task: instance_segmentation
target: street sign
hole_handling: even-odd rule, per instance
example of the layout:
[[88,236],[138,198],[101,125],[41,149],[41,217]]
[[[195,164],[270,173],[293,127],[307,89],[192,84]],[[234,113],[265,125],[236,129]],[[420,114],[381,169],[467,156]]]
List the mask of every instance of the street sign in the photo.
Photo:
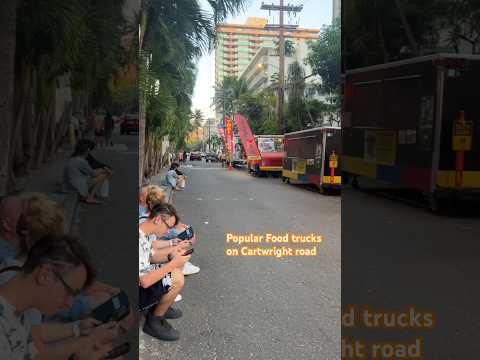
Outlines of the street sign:
[[454,124],[452,147],[453,151],[470,151],[472,147],[473,121],[467,121],[457,120]]

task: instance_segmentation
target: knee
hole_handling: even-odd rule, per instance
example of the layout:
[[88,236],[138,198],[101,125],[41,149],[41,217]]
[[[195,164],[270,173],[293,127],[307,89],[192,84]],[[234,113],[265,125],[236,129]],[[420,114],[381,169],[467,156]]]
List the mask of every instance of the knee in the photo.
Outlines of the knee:
[[181,269],[178,269],[173,272],[172,273],[172,286],[177,289],[182,289],[184,286],[184,277],[183,273]]

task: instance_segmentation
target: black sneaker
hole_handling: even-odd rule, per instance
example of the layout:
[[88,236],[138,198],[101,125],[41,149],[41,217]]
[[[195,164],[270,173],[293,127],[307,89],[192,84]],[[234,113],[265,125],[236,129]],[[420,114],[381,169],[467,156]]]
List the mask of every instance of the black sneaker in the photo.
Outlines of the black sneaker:
[[179,332],[172,327],[166,320],[164,317],[149,316],[146,320],[145,324],[143,328],[144,333],[145,333],[160,340],[167,341],[174,341],[178,340],[180,336]]
[[[170,307],[169,307],[167,311],[163,316],[166,319],[175,319],[179,318],[184,315],[183,314],[181,310]],[[155,306],[153,306],[148,310],[148,315],[146,316],[154,316]]]
[[180,318],[183,314],[181,310],[170,307],[164,315],[165,319],[175,319]]

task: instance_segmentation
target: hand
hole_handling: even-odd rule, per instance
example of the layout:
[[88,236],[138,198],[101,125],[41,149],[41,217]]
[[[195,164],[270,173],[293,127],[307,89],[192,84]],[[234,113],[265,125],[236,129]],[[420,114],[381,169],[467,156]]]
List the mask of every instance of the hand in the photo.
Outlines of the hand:
[[111,344],[96,346],[94,342],[92,341],[87,344],[81,347],[81,350],[77,351],[74,355],[74,360],[99,360],[103,359],[107,356],[108,352],[113,349],[113,345]]
[[111,342],[119,336],[119,327],[117,322],[108,322],[97,327],[93,330],[90,336],[94,341],[96,346],[98,347]]
[[127,333],[128,329],[132,328],[136,323],[135,313],[133,310],[132,306],[130,306],[130,312],[128,316],[123,319],[118,323],[119,325],[119,329],[121,333]]
[[91,318],[87,318],[87,319],[80,320],[79,323],[80,331],[81,335],[88,335],[92,333],[94,328],[102,324],[101,323],[101,322],[95,319]]
[[172,259],[170,263],[176,268],[182,268],[185,264],[185,263],[189,261],[191,257],[191,255],[183,256],[185,255],[179,255],[181,256],[176,256]]

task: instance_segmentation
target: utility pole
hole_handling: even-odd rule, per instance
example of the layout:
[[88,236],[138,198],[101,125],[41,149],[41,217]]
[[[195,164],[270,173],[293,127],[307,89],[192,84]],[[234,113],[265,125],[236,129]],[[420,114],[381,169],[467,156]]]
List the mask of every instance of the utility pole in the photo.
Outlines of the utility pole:
[[[279,5],[271,4],[269,5],[262,2],[261,9],[264,10],[274,10],[279,11],[279,25],[267,25],[266,28],[274,29],[278,28],[279,32],[279,78],[278,91],[277,108],[278,126],[281,134],[285,133],[286,127],[283,110],[284,106],[284,97],[285,81],[284,77],[285,73],[285,37],[284,12],[286,11],[292,13],[300,12],[303,8],[303,5],[295,6],[290,4],[284,5],[284,0],[279,0]],[[297,26],[287,26],[291,29]]]

